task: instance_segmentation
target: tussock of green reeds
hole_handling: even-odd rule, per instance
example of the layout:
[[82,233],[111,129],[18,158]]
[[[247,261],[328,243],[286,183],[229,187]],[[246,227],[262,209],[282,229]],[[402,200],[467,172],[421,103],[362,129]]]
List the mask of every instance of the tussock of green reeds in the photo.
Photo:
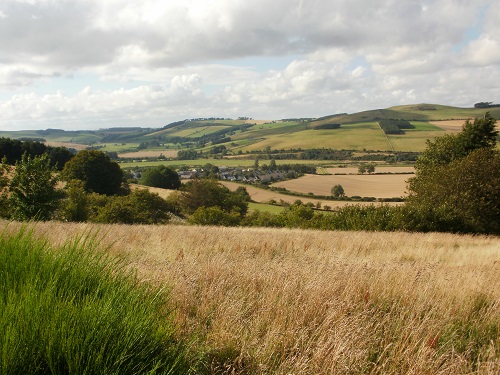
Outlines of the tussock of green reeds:
[[167,293],[138,284],[132,273],[126,271],[120,262],[111,258],[98,250],[96,238],[78,238],[58,249],[51,248],[48,243],[35,237],[24,228],[13,234],[4,229],[0,239],[0,374],[147,374],[188,373],[185,347],[174,340],[173,319],[165,308]]

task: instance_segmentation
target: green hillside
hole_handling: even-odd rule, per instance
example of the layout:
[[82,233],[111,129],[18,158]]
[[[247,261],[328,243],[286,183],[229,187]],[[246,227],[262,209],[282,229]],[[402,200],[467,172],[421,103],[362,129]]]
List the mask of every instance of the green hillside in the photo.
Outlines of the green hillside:
[[380,109],[365,111],[357,113],[339,116],[337,115],[324,117],[310,123],[313,127],[321,124],[334,122],[343,124],[348,123],[364,122],[375,121],[385,119],[402,119],[412,121],[436,121],[464,119],[483,115],[487,112],[491,113],[493,117],[500,118],[500,108],[463,108],[440,105],[432,104],[417,104],[413,105],[408,105],[391,107],[386,109]]
[[[329,148],[334,149],[388,151],[422,151],[425,147],[427,139],[432,139],[448,131],[457,131],[465,119],[484,115],[488,110],[495,118],[500,118],[500,108],[462,108],[433,104],[414,104],[366,111],[350,114],[339,114],[316,119],[290,119],[265,122],[248,119],[195,119],[178,121],[157,129],[133,128],[113,128],[94,131],[67,131],[56,129],[33,131],[0,131],[0,137],[42,139],[48,142],[61,142],[86,145],[100,148],[106,151],[120,152],[176,150],[188,148],[206,153],[219,153],[239,155],[266,150],[296,150]],[[406,120],[411,123],[411,129],[406,129],[400,134],[384,134],[378,122],[389,119]],[[440,126],[439,121],[448,121],[447,126]],[[449,125],[451,120],[455,121],[451,129]]]

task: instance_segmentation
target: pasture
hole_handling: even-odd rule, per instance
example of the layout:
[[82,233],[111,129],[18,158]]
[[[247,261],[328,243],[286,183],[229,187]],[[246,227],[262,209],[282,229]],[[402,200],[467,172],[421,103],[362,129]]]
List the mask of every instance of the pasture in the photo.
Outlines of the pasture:
[[[175,335],[190,342],[193,358],[202,358],[208,373],[247,374],[432,374],[498,374],[500,367],[500,238],[443,234],[340,232],[276,229],[173,226],[92,225],[46,222],[31,225],[39,236],[45,236],[53,247],[79,235],[99,234],[101,247],[126,262],[128,268],[137,272],[138,284],[151,284],[170,290],[165,311],[175,311]],[[10,222],[9,231],[20,225]]]
[[177,131],[171,132],[167,135],[172,136],[174,136],[192,138],[200,137],[206,135],[213,133],[220,130],[230,128],[227,126],[201,126],[197,127],[184,129]]
[[432,140],[437,137],[441,136],[445,134],[441,129],[437,131],[408,131],[403,135],[388,135],[388,139],[395,152],[396,151],[412,151],[421,152],[425,150],[427,145],[427,140]]
[[265,137],[260,141],[242,148],[242,150],[247,151],[261,150],[269,147],[272,149],[299,149],[323,148],[361,150],[365,149],[374,150],[392,150],[384,134],[376,122],[347,124],[338,129],[329,130],[325,129],[321,130],[314,130],[310,129],[301,131],[287,132],[285,127],[280,133],[270,135]]

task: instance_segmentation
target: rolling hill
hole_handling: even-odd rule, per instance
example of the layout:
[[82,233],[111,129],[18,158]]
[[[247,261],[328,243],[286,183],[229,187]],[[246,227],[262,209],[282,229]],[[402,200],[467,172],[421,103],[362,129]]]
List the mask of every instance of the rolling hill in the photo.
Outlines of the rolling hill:
[[[424,150],[427,140],[451,131],[458,131],[466,119],[484,115],[488,110],[495,118],[500,118],[500,108],[462,108],[433,104],[414,104],[366,111],[350,114],[340,114],[314,119],[292,119],[269,121],[260,121],[249,119],[220,119],[216,118],[183,120],[169,124],[160,129],[142,128],[114,128],[91,131],[66,131],[58,129],[51,129],[35,131],[0,131],[0,136],[19,139],[42,139],[47,142],[63,144],[67,147],[73,145],[78,149],[83,145],[96,147],[111,152],[124,153],[148,151],[150,156],[156,152],[171,155],[173,150],[188,148],[206,153],[222,153],[237,156],[267,150],[296,150],[328,148],[350,150],[397,151],[416,152]],[[388,119],[409,120],[413,128],[397,134],[385,134],[379,126],[379,121]]]

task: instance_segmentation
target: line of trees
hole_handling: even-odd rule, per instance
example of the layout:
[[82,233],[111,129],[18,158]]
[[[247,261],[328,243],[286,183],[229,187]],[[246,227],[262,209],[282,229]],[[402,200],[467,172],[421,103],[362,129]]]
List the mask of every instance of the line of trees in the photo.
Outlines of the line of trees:
[[48,146],[43,143],[38,141],[28,140],[21,141],[21,140],[6,138],[1,137],[0,140],[0,160],[7,164],[12,165],[22,160],[24,154],[26,154],[32,158],[43,155],[47,155],[50,165],[55,167],[60,170],[64,169],[64,165],[75,155],[70,150],[64,147],[54,147]]

